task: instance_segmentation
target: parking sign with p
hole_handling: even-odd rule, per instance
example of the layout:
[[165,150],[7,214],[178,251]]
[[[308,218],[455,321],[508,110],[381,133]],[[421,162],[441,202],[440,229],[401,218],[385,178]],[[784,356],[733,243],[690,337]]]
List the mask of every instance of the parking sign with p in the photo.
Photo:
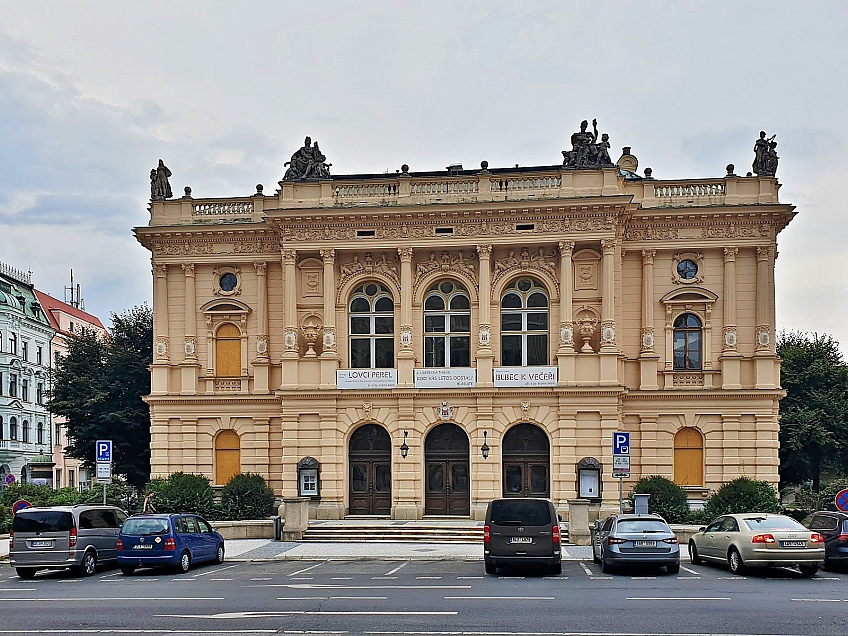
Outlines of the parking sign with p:
[[630,455],[630,433],[624,432],[615,432],[613,435],[613,455]]
[[96,443],[96,462],[112,462],[112,440],[98,440]]

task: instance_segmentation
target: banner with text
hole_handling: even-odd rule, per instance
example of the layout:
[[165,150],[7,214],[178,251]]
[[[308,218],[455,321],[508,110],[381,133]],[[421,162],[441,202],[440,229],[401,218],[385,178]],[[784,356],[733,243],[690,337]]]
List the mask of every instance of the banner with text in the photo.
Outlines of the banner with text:
[[414,383],[416,388],[473,388],[476,384],[476,369],[472,368],[423,368],[425,369],[414,369]]
[[390,369],[344,369],[336,371],[336,384],[338,389],[393,389],[397,387],[398,381],[397,369],[392,368]]
[[499,367],[493,369],[495,387],[553,387],[557,385],[558,379],[558,368],[555,366],[538,366],[536,367]]

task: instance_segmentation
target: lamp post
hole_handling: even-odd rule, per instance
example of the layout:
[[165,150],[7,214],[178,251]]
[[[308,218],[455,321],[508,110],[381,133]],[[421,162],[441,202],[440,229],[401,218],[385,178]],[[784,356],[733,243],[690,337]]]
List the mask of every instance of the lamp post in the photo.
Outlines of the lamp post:
[[408,435],[408,431],[404,430],[404,441],[400,447],[401,457],[406,460],[409,450],[408,444],[407,446],[406,440]]
[[487,443],[487,431],[484,430],[484,442],[481,448],[481,453],[484,460],[488,459],[490,448]]

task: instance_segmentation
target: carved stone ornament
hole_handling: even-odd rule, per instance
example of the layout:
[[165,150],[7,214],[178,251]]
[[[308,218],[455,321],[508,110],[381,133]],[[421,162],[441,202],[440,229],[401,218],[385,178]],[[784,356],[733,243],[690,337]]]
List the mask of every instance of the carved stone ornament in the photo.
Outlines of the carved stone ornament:
[[440,405],[435,407],[436,413],[439,418],[444,421],[452,419],[453,413],[453,407],[446,401],[442,401]]
[[752,171],[759,176],[775,176],[778,164],[779,158],[776,151],[777,143],[775,140],[776,135],[766,138],[766,131],[760,131],[759,137],[756,141],[753,149],[755,153],[755,158],[752,164]]
[[376,260],[371,252],[366,252],[361,261],[358,254],[354,254],[351,261],[341,264],[340,269],[341,278],[340,284],[350,277],[360,273],[370,274],[375,273],[381,273],[387,276],[399,284],[399,275],[396,260],[388,260],[384,253]]
[[604,133],[599,137],[597,126],[597,119],[592,119],[593,131],[588,131],[588,120],[581,121],[580,131],[572,134],[570,139],[573,149],[562,151],[563,159],[563,166],[568,169],[599,169],[605,167],[610,167],[614,165],[609,155],[609,135]]
[[322,179],[330,179],[330,164],[325,163],[326,158],[319,149],[317,141],[313,144],[311,138],[307,136],[303,147],[298,150],[291,156],[291,160],[283,165],[288,167],[282,181],[316,181]]
[[298,337],[297,330],[293,328],[286,328],[284,336],[284,346],[287,351],[292,351],[297,350],[298,346]]
[[268,339],[266,335],[257,336],[256,346],[256,350],[258,355],[263,356],[267,354],[268,350]]
[[186,336],[184,343],[184,350],[186,358],[195,358],[197,350],[197,338],[192,336]]
[[602,335],[602,343],[606,345],[610,345],[615,343],[615,323],[612,321],[606,321],[602,323],[601,337]]
[[560,344],[566,346],[573,346],[573,340],[574,330],[573,323],[569,322],[564,322],[560,324]]
[[447,273],[452,272],[463,274],[476,283],[476,270],[474,262],[473,255],[467,255],[461,250],[454,255],[447,251],[442,251],[438,258],[435,252],[430,252],[428,260],[420,262],[416,265],[416,288],[423,277],[431,272],[438,271]]
[[642,328],[641,337],[641,347],[643,351],[652,351],[654,348],[654,331],[652,327]]
[[241,285],[242,281],[239,268],[232,266],[221,266],[213,269],[213,293],[218,296],[237,296],[241,294]]
[[363,410],[364,418],[367,419],[371,417],[373,406],[372,402],[366,400],[363,404]]
[[156,336],[155,348],[156,356],[160,358],[167,358],[169,350],[169,338],[164,336]]
[[[704,259],[702,253],[688,252],[674,254],[671,266],[672,282],[676,284],[698,284],[704,282]],[[694,273],[690,272],[693,263],[696,269]]]
[[577,321],[578,329],[583,340],[583,345],[581,348],[581,353],[593,353],[594,351],[589,342],[596,330],[599,321],[594,313],[589,308],[585,308],[577,314]]
[[764,349],[769,347],[771,339],[770,338],[770,330],[768,326],[757,326],[756,330],[757,344],[757,349]]
[[313,314],[306,317],[302,322],[301,326],[307,348],[304,357],[315,357],[317,354],[314,348],[319,338],[321,331],[321,320],[319,316]]
[[331,327],[325,326],[323,329],[322,345],[324,351],[335,351],[336,347],[336,336],[335,327]]
[[412,348],[412,342],[413,338],[412,333],[412,327],[408,325],[403,325],[400,329],[400,345],[401,349],[407,350]]
[[480,324],[478,332],[478,342],[481,347],[489,347],[491,344],[491,330],[490,325],[486,324]]
[[543,246],[532,252],[524,246],[516,257],[514,249],[509,249],[507,255],[494,261],[494,277],[495,281],[504,275],[516,270],[528,271],[534,269],[544,272],[554,280],[558,280],[558,268],[556,262],[557,256],[555,251],[547,255]]
[[723,332],[723,336],[725,348],[730,349],[735,349],[738,341],[736,327],[724,327]]
[[528,400],[522,400],[521,403],[521,407],[522,413],[525,418],[528,416],[530,405],[530,401]]

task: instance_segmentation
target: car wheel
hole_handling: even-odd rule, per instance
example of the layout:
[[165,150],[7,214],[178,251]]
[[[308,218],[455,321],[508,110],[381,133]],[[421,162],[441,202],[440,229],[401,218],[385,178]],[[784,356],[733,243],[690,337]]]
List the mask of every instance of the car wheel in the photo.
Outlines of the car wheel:
[[563,564],[559,563],[550,567],[550,574],[556,576],[561,575],[562,573],[562,565]]
[[813,576],[817,573],[819,568],[818,565],[800,565],[799,569],[802,575],[809,577]]
[[601,566],[601,568],[602,572],[608,574],[608,573],[612,573],[613,569],[611,565],[605,560],[607,559],[602,559]]
[[731,548],[728,554],[728,563],[732,573],[738,575],[744,574],[746,568],[740,554],[736,548]]
[[224,562],[224,556],[225,558],[224,549],[224,545],[220,544],[218,547],[216,555],[216,563],[220,564]]
[[667,573],[670,574],[678,574],[680,571],[680,564],[678,563],[676,564],[670,564],[666,566]]
[[95,554],[91,551],[87,551],[84,555],[81,564],[75,568],[75,573],[80,576],[88,577],[95,573],[97,561]]
[[37,569],[33,568],[16,568],[16,572],[21,579],[31,579],[35,577]]
[[178,568],[181,573],[186,573],[189,571],[191,563],[191,558],[189,553],[186,549],[182,554],[180,558],[180,562]]
[[693,541],[689,541],[689,548],[690,562],[694,565],[698,565],[703,562],[698,553],[697,547]]
[[136,568],[132,566],[128,566],[124,565],[125,566],[120,566],[120,568],[121,572],[125,575],[131,575],[135,572]]
[[496,566],[487,562],[485,564],[485,573],[488,575],[492,575],[496,574],[497,568]]

